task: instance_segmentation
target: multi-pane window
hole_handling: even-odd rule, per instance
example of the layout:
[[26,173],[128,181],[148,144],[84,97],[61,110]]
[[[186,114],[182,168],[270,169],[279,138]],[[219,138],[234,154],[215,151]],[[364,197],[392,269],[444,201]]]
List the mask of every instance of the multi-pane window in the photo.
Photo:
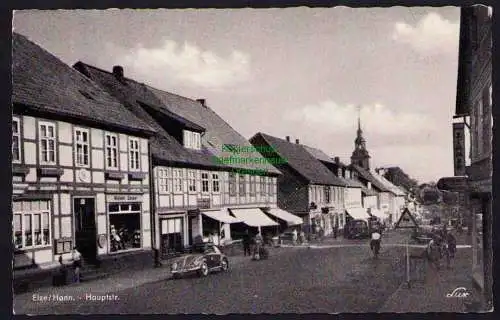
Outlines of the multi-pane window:
[[239,175],[239,192],[240,196],[245,196],[246,192],[246,182],[245,175]]
[[182,192],[183,190],[183,173],[182,169],[173,169],[173,178],[174,192]]
[[24,208],[20,211],[13,211],[13,229],[14,245],[16,249],[25,249],[51,245],[50,228],[50,211],[48,202],[44,201],[35,201],[36,205],[30,207],[26,205],[31,202],[24,202]]
[[218,173],[212,173],[212,184],[213,192],[220,192],[220,188],[219,175]]
[[250,193],[251,195],[255,195],[256,193],[256,176],[251,176],[249,177],[250,181]]
[[139,139],[135,138],[129,138],[129,160],[130,170],[140,170],[140,144]]
[[209,173],[204,172],[202,173],[201,174],[202,192],[207,193],[209,192]]
[[79,128],[75,128],[75,160],[76,166],[85,167],[89,166],[89,134],[88,130]]
[[20,156],[20,141],[21,143],[20,134],[20,120],[17,118],[13,118],[12,123],[12,161],[17,162],[21,161]]
[[165,193],[169,191],[169,172],[167,168],[158,168],[157,173],[158,171],[158,189],[160,193]]
[[201,134],[196,132],[185,130],[183,132],[183,142],[185,147],[187,148],[199,150],[201,149]]
[[326,203],[331,203],[330,191],[330,187],[329,186],[325,186],[324,189],[324,198]]
[[262,196],[265,196],[266,194],[266,177],[264,176],[260,176],[260,192]]
[[235,173],[230,172],[229,175],[229,193],[231,196],[235,196],[236,194],[236,177]]
[[117,135],[109,133],[106,133],[105,136],[106,159],[106,167],[110,169],[117,169],[118,167],[118,139]]
[[191,192],[195,192],[196,190],[196,171],[192,170],[189,170],[188,173],[188,190]]
[[39,128],[39,136],[40,158],[40,162],[43,164],[55,164],[56,160],[56,144],[55,129],[55,125],[51,123],[40,123]]
[[275,189],[273,185],[273,178],[269,177],[267,177],[268,193],[268,195],[274,195],[275,193]]

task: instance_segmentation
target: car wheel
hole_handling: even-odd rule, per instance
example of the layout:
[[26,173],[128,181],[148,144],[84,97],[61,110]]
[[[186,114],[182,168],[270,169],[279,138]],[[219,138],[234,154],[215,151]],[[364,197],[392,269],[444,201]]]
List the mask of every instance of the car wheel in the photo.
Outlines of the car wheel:
[[228,271],[229,267],[229,265],[227,259],[222,259],[221,264],[221,270],[224,271]]
[[204,263],[200,266],[200,270],[198,272],[201,277],[205,277],[207,276],[209,272],[208,267],[206,263]]

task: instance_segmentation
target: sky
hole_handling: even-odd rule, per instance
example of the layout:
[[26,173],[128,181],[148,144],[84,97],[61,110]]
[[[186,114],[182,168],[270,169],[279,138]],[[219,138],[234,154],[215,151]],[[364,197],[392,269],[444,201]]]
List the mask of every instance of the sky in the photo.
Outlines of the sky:
[[167,91],[195,99],[204,98],[209,106],[247,139],[260,132],[283,138],[289,136],[303,144],[321,149],[332,157],[337,156],[344,162],[349,163],[354,146],[359,111],[363,131],[371,157],[371,167],[398,166],[420,182],[435,181],[441,177],[453,175],[452,120],[455,104],[458,51],[459,7],[325,8],[298,8],[281,9],[100,10],[27,10],[14,12],[13,30],[26,36],[71,66],[79,60],[111,72],[113,65],[123,65],[125,76]]

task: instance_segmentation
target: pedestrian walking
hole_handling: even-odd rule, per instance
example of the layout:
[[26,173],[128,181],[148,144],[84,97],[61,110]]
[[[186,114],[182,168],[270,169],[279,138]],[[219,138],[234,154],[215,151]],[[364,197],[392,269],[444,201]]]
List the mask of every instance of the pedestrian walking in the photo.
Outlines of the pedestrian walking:
[[260,231],[255,237],[255,244],[254,255],[254,259],[259,260],[260,260],[260,251],[263,241],[263,239],[260,233]]
[[297,243],[298,238],[298,234],[297,229],[294,228],[292,234],[292,239],[293,245],[296,245]]
[[74,273],[74,281],[75,283],[79,283],[80,281],[80,270],[82,266],[81,259],[81,255],[76,246],[74,246],[72,252],[73,267]]
[[250,256],[251,254],[250,246],[251,238],[249,234],[248,228],[245,232],[245,233],[243,236],[243,240],[244,256]]
[[447,246],[447,256],[446,254],[447,260],[447,267],[450,268],[451,268],[451,260],[453,260],[455,256],[456,252],[456,240],[452,233],[450,232],[448,232],[446,240]]
[[302,244],[306,243],[306,241],[305,232],[302,230],[301,229],[300,236],[300,243]]

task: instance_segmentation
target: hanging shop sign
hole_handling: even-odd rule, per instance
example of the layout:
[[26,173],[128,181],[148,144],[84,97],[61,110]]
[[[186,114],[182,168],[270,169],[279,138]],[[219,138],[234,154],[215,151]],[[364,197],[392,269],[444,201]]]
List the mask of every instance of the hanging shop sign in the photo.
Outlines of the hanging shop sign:
[[453,123],[453,142],[454,164],[454,176],[464,176],[466,173],[465,149],[465,123]]

